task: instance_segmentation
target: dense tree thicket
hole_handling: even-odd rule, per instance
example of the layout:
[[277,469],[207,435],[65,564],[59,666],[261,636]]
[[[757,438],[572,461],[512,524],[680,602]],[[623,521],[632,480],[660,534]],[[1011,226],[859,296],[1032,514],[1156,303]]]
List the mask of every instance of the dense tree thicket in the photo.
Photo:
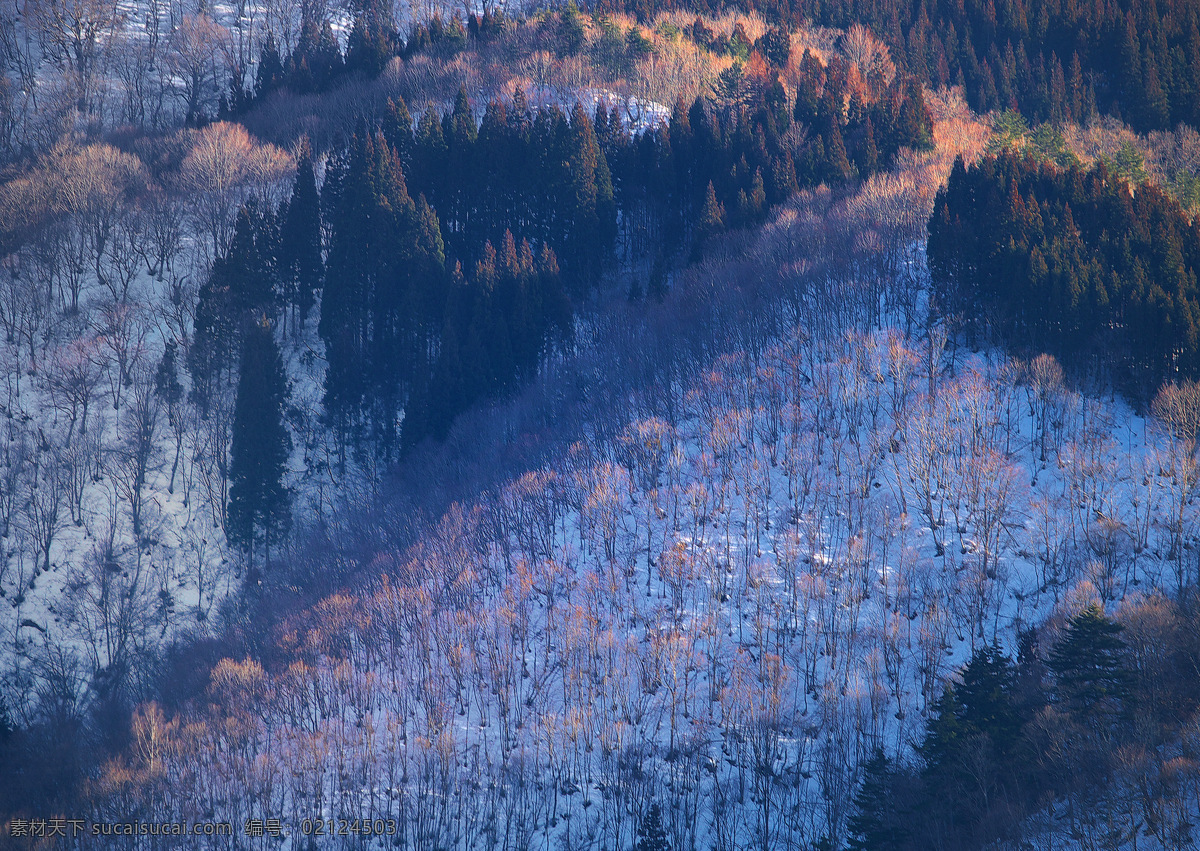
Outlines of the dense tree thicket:
[[[873,0],[746,0],[742,5],[773,20],[797,26],[808,20],[836,28],[862,22],[887,40],[895,57],[913,74],[936,85],[963,84],[972,107],[979,110],[1015,108],[1037,120],[1083,120],[1097,111],[1118,116],[1140,131],[1169,128],[1180,122],[1200,124],[1200,11],[1194,3],[1144,0],[1080,3],[1070,0],[968,0],[958,3],[924,0],[908,4],[884,3]],[[677,3],[633,0],[625,4],[643,17]],[[694,3],[701,11],[716,12],[722,4],[709,0]]]
[[1153,185],[1132,186],[1111,174],[1103,163],[1087,171],[1075,165],[1064,170],[1040,160],[1005,153],[968,168],[957,162],[945,189],[938,195],[929,225],[928,257],[942,309],[965,318],[976,333],[985,325],[1019,348],[1052,352],[1074,368],[1104,367],[1133,396],[1147,400],[1160,383],[1174,376],[1195,377],[1200,371],[1200,292],[1196,289],[1200,262],[1200,230],[1170,197]]
[[[670,122],[638,134],[603,101],[591,116],[577,103],[568,115],[556,107],[532,109],[519,90],[511,104],[489,103],[480,122],[465,90],[443,116],[429,109],[415,122],[402,98],[391,102],[378,129],[361,125],[345,148],[330,158],[323,190],[318,192],[311,158],[302,152],[291,199],[282,211],[245,210],[239,218],[230,248],[201,290],[190,364],[201,406],[211,382],[232,377],[246,321],[290,305],[294,327],[303,321],[323,280],[319,330],[327,351],[325,411],[343,449],[358,447],[389,457],[425,438],[443,436],[455,416],[479,399],[502,394],[531,376],[571,332],[571,302],[588,292],[619,253],[627,260],[659,255],[645,290],[658,299],[664,294],[665,258],[691,246],[695,257],[720,231],[753,224],[798,188],[868,176],[891,161],[898,149],[930,144],[930,118],[918,84],[904,75],[862,77],[842,58],[825,65],[805,52],[796,97],[789,97],[774,70],[756,53],[723,77],[714,97],[676,103]],[[326,258],[317,249],[323,225],[327,231]]]
[[776,73],[756,51],[744,67],[736,64],[722,76],[713,99],[699,98],[691,104],[676,102],[668,125],[636,137],[624,132],[615,113],[597,112],[597,132],[614,174],[614,189],[632,240],[635,232],[652,243],[676,244],[695,230],[701,239],[727,227],[742,227],[760,221],[767,209],[802,188],[867,176],[888,165],[900,148],[929,146],[931,122],[920,88],[912,78],[875,76],[865,80],[838,56],[825,65],[806,50],[800,61],[800,74],[794,100],[785,91]]
[[[1108,617],[1096,603],[1084,607],[1047,643],[1045,628],[1024,633],[1015,662],[995,645],[979,649],[944,691],[929,718],[917,761],[897,764],[879,754],[865,765],[850,822],[850,847],[892,851],[911,848],[976,848],[1000,838],[1016,838],[1021,820],[1051,800],[1063,802],[1062,815],[1073,831],[1112,841],[1127,835],[1123,829],[1101,823],[1087,810],[1135,766],[1156,758],[1168,763],[1174,756],[1173,736],[1193,719],[1200,693],[1194,671],[1200,649],[1193,636],[1161,648],[1161,664],[1146,657],[1145,630],[1150,621],[1175,626],[1196,617],[1196,596],[1184,594],[1176,603],[1159,598],[1127,606],[1122,622]],[[1182,837],[1165,828],[1166,819],[1150,808],[1142,821],[1145,834],[1171,845]],[[1168,715],[1152,721],[1152,708],[1172,705]],[[1132,710],[1140,701],[1146,711],[1136,722]],[[1129,643],[1122,637],[1128,628],[1134,633]]]
[[189,369],[193,378],[192,396],[202,411],[207,411],[214,387],[218,384],[230,384],[235,376],[246,328],[265,312],[273,315],[276,302],[275,285],[277,257],[275,219],[273,211],[244,206],[238,214],[233,237],[226,254],[215,262],[207,280],[200,288],[194,322],[194,340],[188,356]]

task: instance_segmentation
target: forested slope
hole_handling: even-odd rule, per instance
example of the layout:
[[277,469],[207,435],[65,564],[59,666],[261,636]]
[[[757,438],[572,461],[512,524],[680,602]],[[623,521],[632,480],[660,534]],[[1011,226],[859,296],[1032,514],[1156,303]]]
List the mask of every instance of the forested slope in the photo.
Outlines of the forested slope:
[[[1169,129],[1181,122],[1200,124],[1200,8],[1187,0],[1164,3],[1129,0],[1091,3],[1019,0],[951,3],[928,0],[907,4],[861,0],[745,0],[744,7],[769,19],[797,26],[809,21],[840,28],[865,24],[889,44],[897,61],[910,72],[935,85],[963,85],[971,106],[982,111],[1014,108],[1033,120],[1084,122],[1099,112],[1120,117],[1141,132]],[[645,16],[675,4],[637,0],[613,6],[630,8]],[[702,1],[695,6],[711,12],[715,7]]]
[[[135,16],[100,0],[77,7],[97,26],[72,45],[54,14],[0,15],[0,50],[10,65],[0,89],[0,356],[3,360],[0,590],[6,655],[0,686],[0,806],[8,825],[50,811],[113,820],[281,820],[287,847],[305,847],[305,820],[364,819],[343,847],[801,848],[979,847],[993,841],[1186,844],[1196,796],[1196,385],[1182,381],[1194,366],[1196,140],[1187,127],[1140,138],[1110,116],[1161,129],[1191,115],[1195,12],[1130,6],[813,9],[811,27],[799,6],[758,15],[563,9],[403,16],[397,7],[138,5]],[[979,117],[953,91],[922,84],[960,80],[972,104],[1023,109]]]
[[1146,402],[1166,379],[1195,378],[1198,370],[1200,230],[1179,205],[1153,184],[1131,185],[1101,164],[1086,172],[1077,165],[1063,168],[1031,156],[1022,158],[1006,153],[967,168],[958,161],[935,205],[929,229],[928,257],[942,311],[960,316],[965,326],[978,337],[986,328],[1008,344],[1029,352],[1050,351],[1077,370],[1103,373],[1136,398]]
[[[1049,356],[1027,363],[958,354],[938,328],[908,336],[890,320],[921,319],[919,259],[910,253],[956,144],[983,145],[958,113],[942,114],[940,158],[913,161],[839,200],[820,190],[785,206],[744,254],[722,252],[680,280],[663,310],[695,311],[718,322],[657,332],[684,345],[636,378],[611,371],[584,404],[581,440],[540,468],[448,512],[406,549],[371,544],[389,517],[338,527],[338,543],[296,567],[314,574],[338,563],[362,590],[336,592],[299,612],[282,611],[269,646],[218,662],[202,699],[179,718],[145,706],[134,721],[134,741],[160,743],[162,757],[109,765],[97,810],[199,812],[211,798],[241,819],[279,814],[293,825],[318,815],[381,818],[413,843],[457,847],[632,845],[654,803],[671,845],[804,847],[872,837],[872,819],[902,821],[903,809],[870,807],[869,783],[912,791],[907,775],[869,761],[877,745],[895,760],[926,740],[929,767],[920,779],[937,804],[931,829],[950,842],[1013,830],[1051,794],[1078,807],[1080,831],[1102,823],[1120,832],[1151,810],[1163,844],[1183,828],[1190,786],[1152,785],[1131,800],[1101,772],[1090,776],[1068,758],[1091,741],[1069,684],[1088,681],[1070,651],[1092,603],[1113,608],[1132,631],[1131,649],[1173,640],[1195,614],[1138,590],[1195,583],[1182,542],[1191,534],[1189,444],[1177,433],[1155,431],[1125,409],[1071,392]],[[1014,775],[991,767],[964,786],[953,724],[988,737],[1007,724],[998,749],[1036,747],[1051,730],[1060,749],[1032,759],[1038,781],[1010,794]],[[1137,771],[1166,773],[1195,694],[1184,681],[1158,732],[1167,749],[1147,752]],[[611,344],[614,325],[553,378],[600,377],[605,364],[639,357]],[[1015,714],[998,717],[970,695],[986,667]],[[891,203],[922,211],[902,227],[861,237]],[[1118,648],[1107,650],[1142,690],[1162,681]],[[1031,625],[1016,669],[991,642],[1017,643],[1016,625]],[[942,682],[976,651],[957,697]],[[854,765],[875,764],[861,793]],[[1179,644],[1181,672],[1194,651]],[[267,583],[286,593],[285,575]]]

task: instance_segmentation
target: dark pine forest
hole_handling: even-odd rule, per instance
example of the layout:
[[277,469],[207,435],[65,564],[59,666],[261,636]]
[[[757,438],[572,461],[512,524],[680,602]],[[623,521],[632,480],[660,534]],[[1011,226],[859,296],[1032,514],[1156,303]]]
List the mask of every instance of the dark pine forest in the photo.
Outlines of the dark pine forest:
[[1080,373],[1104,374],[1135,399],[1145,402],[1164,381],[1200,376],[1200,292],[1196,286],[1200,262],[1200,228],[1173,200],[1153,184],[1133,185],[1110,173],[1103,162],[1090,170],[1075,166],[1064,169],[1038,159],[1006,153],[967,168],[957,161],[945,189],[938,194],[929,228],[928,257],[943,311],[961,317],[977,340],[988,330],[1022,351],[1052,353]]
[[442,438],[456,415],[476,402],[510,393],[571,341],[574,307],[596,292],[604,273],[622,263],[637,269],[629,298],[662,300],[669,268],[680,256],[696,258],[725,230],[759,224],[770,208],[801,188],[867,176],[888,165],[900,148],[929,146],[931,121],[917,81],[901,74],[850,90],[850,69],[843,59],[824,64],[806,52],[797,94],[788,96],[775,70],[757,55],[728,97],[676,102],[669,123],[634,135],[613,108],[532,109],[519,91],[512,104],[488,103],[481,116],[464,91],[442,116],[429,109],[415,120],[402,100],[392,100],[377,127],[363,123],[331,158],[319,191],[310,156],[302,156],[290,202],[279,210],[243,209],[229,249],[201,291],[190,366],[200,406],[213,382],[232,377],[246,326],[263,314],[302,323],[322,291],[318,328],[329,362],[324,406],[342,450],[368,451],[389,460],[427,438]]

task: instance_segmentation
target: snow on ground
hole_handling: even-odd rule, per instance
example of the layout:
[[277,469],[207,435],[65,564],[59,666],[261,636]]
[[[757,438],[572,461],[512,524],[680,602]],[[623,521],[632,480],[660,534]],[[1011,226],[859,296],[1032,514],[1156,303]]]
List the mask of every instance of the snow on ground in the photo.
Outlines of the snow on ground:
[[925,716],[946,678],[980,646],[996,640],[1013,652],[1017,631],[1048,616],[1175,584],[1192,562],[1183,549],[1194,519],[1177,449],[1119,400],[1083,397],[1062,386],[1046,361],[1018,366],[997,352],[964,353],[936,333],[917,340],[885,327],[817,339],[800,330],[757,354],[724,356],[683,393],[680,422],[646,419],[609,444],[577,444],[567,459],[523,477],[477,506],[456,507],[410,554],[380,554],[378,585],[355,596],[332,597],[295,622],[298,660],[285,675],[265,681],[244,662],[215,675],[227,706],[242,705],[243,687],[258,695],[235,757],[225,752],[221,733],[195,744],[210,769],[189,767],[173,806],[186,814],[224,777],[248,778],[238,790],[239,813],[300,824],[304,818],[393,818],[418,846],[477,847],[500,836],[530,848],[615,848],[632,844],[634,819],[652,799],[664,801],[674,847],[748,847],[771,835],[786,847],[805,847],[842,824],[860,758],[878,744],[895,756],[921,738]]
[[616,109],[626,130],[635,135],[664,127],[670,122],[671,109],[660,103],[602,88],[590,87],[564,92],[552,87],[534,87],[528,94],[531,105],[546,108],[556,106],[569,115],[575,104],[580,103],[589,116],[594,116],[598,105],[603,102],[611,110]]

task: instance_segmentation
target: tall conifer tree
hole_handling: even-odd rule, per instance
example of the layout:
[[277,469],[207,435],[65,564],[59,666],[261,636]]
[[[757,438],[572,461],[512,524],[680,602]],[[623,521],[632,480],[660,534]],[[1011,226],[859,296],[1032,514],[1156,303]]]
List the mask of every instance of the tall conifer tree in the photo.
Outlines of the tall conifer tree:
[[317,188],[314,165],[309,147],[306,143],[301,151],[291,197],[282,220],[280,235],[280,272],[287,302],[291,305],[293,329],[298,325],[302,327],[315,301],[315,292],[321,285],[324,273],[324,265],[322,256],[321,203]]
[[287,393],[286,376],[269,320],[264,316],[247,331],[244,343],[233,425],[230,470],[230,502],[228,511],[227,534],[231,542],[249,554],[252,564],[260,546],[268,561],[271,546],[281,541],[291,525],[291,494],[284,482],[287,461],[292,445],[284,420],[284,409]]

